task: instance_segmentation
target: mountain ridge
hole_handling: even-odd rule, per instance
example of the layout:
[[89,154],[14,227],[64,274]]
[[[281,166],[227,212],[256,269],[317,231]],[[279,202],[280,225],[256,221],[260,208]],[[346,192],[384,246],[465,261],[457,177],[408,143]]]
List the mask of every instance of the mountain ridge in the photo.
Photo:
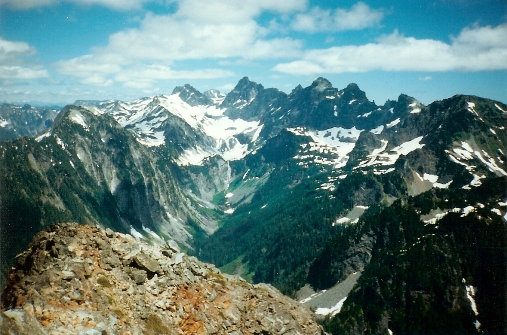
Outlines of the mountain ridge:
[[[104,225],[156,244],[174,240],[186,251],[233,273],[239,273],[253,282],[267,282],[293,297],[310,283],[317,294],[356,272],[358,277],[355,290],[372,290],[370,283],[363,280],[386,280],[377,265],[386,262],[386,252],[399,254],[406,244],[430,234],[427,221],[438,228],[440,220],[452,236],[462,239],[452,222],[493,220],[497,228],[506,221],[505,199],[492,185],[504,182],[507,175],[507,135],[507,106],[499,102],[470,95],[458,95],[426,105],[404,94],[378,107],[355,83],[338,90],[326,79],[318,78],[308,87],[297,86],[290,94],[252,82],[245,76],[225,98],[217,91],[201,93],[189,85],[175,88],[172,94],[143,98],[129,102],[116,101],[88,102],[65,108],[49,131],[32,139],[26,138],[0,144],[2,198],[2,236],[16,236],[16,241],[2,241],[2,251],[13,257],[35,232],[51,223],[70,221]],[[361,297],[352,291],[349,299],[341,302],[344,313],[338,312],[338,300],[320,308],[329,316],[328,328],[358,334],[368,333],[359,324],[384,333],[395,328],[399,334],[407,325],[399,322],[389,327],[374,311],[365,309]],[[451,296],[459,300],[460,316],[473,323],[474,317],[468,316],[469,305],[463,303],[464,288],[456,286]],[[459,249],[447,248],[448,238],[440,235],[453,261],[475,264],[475,260]],[[386,216],[391,207],[406,214],[391,226],[375,221],[375,216]],[[409,229],[415,236],[401,240],[402,244],[378,243],[384,238],[400,235],[389,230]],[[415,260],[410,258],[391,280],[399,287]],[[476,275],[465,279],[473,286],[489,293],[489,285],[479,285],[480,277]],[[492,329],[493,313],[484,312],[483,329]],[[447,277],[435,286],[441,289],[455,283],[457,277]],[[325,286],[314,271],[327,264],[321,272],[330,274]],[[379,304],[379,313],[403,313]],[[380,301],[400,298],[389,290]],[[485,263],[485,271],[496,272],[495,263]],[[368,319],[356,314],[358,310],[376,315]],[[493,230],[488,230],[482,238],[495,240]],[[487,190],[495,191],[495,201],[488,200]],[[325,254],[333,244],[339,246],[337,252]],[[473,192],[480,191],[484,200],[477,200]],[[437,303],[422,299],[425,307]],[[414,301],[408,299],[406,307],[412,309]],[[473,326],[465,332],[480,331]]]

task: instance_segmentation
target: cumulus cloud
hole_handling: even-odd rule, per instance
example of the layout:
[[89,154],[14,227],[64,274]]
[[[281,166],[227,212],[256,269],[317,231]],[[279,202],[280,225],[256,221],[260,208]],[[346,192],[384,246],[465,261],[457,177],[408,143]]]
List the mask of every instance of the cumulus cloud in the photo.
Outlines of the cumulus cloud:
[[16,10],[29,10],[34,8],[43,7],[59,4],[64,2],[68,2],[83,5],[98,5],[110,8],[117,10],[128,10],[132,9],[141,8],[143,3],[150,1],[151,0],[0,0],[0,6],[4,5],[11,9]]
[[185,70],[173,70],[171,67],[162,65],[146,65],[148,66],[135,67],[120,72],[116,74],[115,79],[116,81],[121,82],[127,87],[138,88],[148,88],[153,86],[158,80],[181,79],[211,79],[227,77],[233,75],[233,73],[229,71],[220,69]]
[[314,7],[310,11],[296,15],[294,20],[291,25],[294,30],[309,32],[333,32],[349,30],[358,30],[367,28],[379,24],[384,16],[383,11],[370,8],[369,6],[359,1],[349,9],[345,9],[339,8],[335,10],[324,10],[318,7]]
[[39,65],[30,61],[30,60],[26,58],[36,53],[36,49],[24,42],[12,41],[6,40],[0,37],[0,79],[16,80],[21,79],[35,79],[48,77],[48,71]]
[[[204,23],[197,21],[177,18],[171,15],[160,16],[156,15],[147,15],[140,28],[119,32],[110,36],[109,44],[99,52],[106,53],[121,54],[124,58],[135,59],[142,59],[171,61],[185,59],[221,58],[232,57],[272,57],[274,50],[266,50],[265,54],[252,49],[253,44],[261,39],[263,34],[261,29],[254,20],[250,20],[236,23],[223,22],[219,23]],[[274,48],[278,45],[273,40]]]
[[476,26],[463,29],[459,35],[453,38],[451,43],[430,39],[417,39],[413,37],[405,37],[396,31],[389,35],[380,37],[375,43],[356,46],[340,46],[323,49],[317,49],[306,51],[301,59],[292,62],[282,63],[275,66],[274,70],[285,73],[296,74],[336,73],[351,72],[362,72],[378,70],[389,71],[469,71],[502,70],[507,69],[507,46],[504,41],[504,37],[507,36],[507,23],[495,27],[489,26]]
[[178,16],[194,20],[195,21],[205,23],[220,23],[224,22],[231,23],[231,22],[240,23],[250,20],[265,11],[269,11],[281,14],[304,10],[307,5],[307,0],[287,0],[283,1],[263,0],[230,0],[226,1],[220,0],[209,0],[205,1],[199,0],[182,0],[177,3],[179,3]]
[[[300,54],[301,42],[290,38],[270,38],[267,29],[256,23],[255,16],[264,11],[271,11],[285,13],[304,8],[306,1],[300,0],[286,1],[280,3],[264,0],[249,0],[211,1],[181,0],[177,12],[166,15],[157,15],[149,13],[143,18],[138,28],[123,30],[109,36],[108,44],[103,47],[94,48],[91,54],[57,62],[56,67],[61,73],[78,78],[81,82],[99,85],[110,85],[117,82],[133,86],[129,73],[135,68],[139,75],[149,79],[138,81],[137,85],[146,87],[155,81],[156,74],[166,78],[191,79],[200,78],[204,79],[230,76],[231,72],[214,68],[186,71],[173,69],[177,61],[202,60],[247,59],[251,60],[293,57]],[[159,66],[158,71],[152,71]]]

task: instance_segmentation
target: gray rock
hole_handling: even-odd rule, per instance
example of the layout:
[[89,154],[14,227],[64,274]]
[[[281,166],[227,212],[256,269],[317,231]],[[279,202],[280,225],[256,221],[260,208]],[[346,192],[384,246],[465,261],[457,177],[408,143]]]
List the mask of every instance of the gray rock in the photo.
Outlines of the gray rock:
[[[141,243],[128,236],[94,227],[72,224],[61,224],[37,235],[33,241],[30,248],[18,257],[18,266],[12,270],[7,286],[3,293],[0,320],[0,330],[2,334],[150,334],[163,333],[186,334],[324,334],[308,308],[284,296],[270,285],[252,285],[234,276],[225,276],[213,266],[205,264],[182,253]],[[59,257],[50,256],[53,245]]]
[[153,273],[157,273],[161,274],[163,273],[159,263],[155,260],[143,252],[141,252],[134,256],[134,260],[135,262],[140,268]]

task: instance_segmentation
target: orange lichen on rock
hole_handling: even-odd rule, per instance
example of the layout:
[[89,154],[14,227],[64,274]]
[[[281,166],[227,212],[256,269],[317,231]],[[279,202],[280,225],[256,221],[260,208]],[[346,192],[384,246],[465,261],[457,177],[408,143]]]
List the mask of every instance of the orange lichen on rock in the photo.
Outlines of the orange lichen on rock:
[[304,306],[284,296],[268,285],[250,285],[240,278],[221,274],[214,266],[203,263],[178,251],[145,244],[137,241],[130,236],[95,227],[73,224],[60,224],[36,235],[28,250],[17,257],[18,263],[8,276],[8,283],[2,295],[2,311],[0,315],[0,333],[6,333],[7,329],[19,334],[73,334],[80,333],[129,334],[226,334],[230,333],[247,334],[263,333],[278,334],[319,334],[323,331],[312,318],[312,313]]

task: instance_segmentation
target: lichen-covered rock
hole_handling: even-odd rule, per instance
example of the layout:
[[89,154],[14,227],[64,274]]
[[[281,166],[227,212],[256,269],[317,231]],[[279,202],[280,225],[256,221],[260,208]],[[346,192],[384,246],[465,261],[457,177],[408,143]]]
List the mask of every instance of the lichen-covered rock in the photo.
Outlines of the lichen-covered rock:
[[0,333],[7,334],[323,334],[322,328],[314,322],[312,312],[304,306],[284,296],[268,284],[252,285],[237,277],[225,275],[211,265],[205,264],[172,248],[162,248],[141,243],[130,236],[103,230],[95,227],[73,224],[60,224],[38,234],[32,242],[28,250],[18,256],[16,267],[10,272],[7,285],[2,294],[2,311],[0,315]]

